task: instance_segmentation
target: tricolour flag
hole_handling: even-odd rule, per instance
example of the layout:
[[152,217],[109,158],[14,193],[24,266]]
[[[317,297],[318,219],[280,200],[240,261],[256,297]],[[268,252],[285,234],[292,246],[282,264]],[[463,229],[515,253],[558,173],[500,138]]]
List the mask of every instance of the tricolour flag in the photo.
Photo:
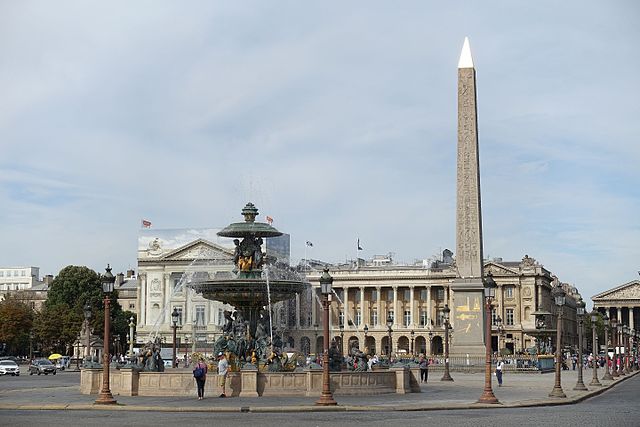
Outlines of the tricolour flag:
[[311,247],[313,247],[313,243],[309,241],[306,241],[306,246]]
[[267,215],[266,218],[267,223],[269,223],[271,225],[273,223],[273,219],[272,217]]
[[145,228],[151,228],[152,223],[150,221],[143,219],[142,220],[142,227]]

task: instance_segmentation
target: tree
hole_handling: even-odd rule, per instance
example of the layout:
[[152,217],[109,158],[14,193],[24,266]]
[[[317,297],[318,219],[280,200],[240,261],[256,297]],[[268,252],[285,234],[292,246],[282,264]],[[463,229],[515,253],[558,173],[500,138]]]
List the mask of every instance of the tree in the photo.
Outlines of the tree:
[[8,296],[6,299],[0,302],[0,345],[5,343],[4,352],[11,355],[23,355],[28,354],[29,340],[29,333],[31,330],[34,318],[34,311],[26,304],[13,296]]

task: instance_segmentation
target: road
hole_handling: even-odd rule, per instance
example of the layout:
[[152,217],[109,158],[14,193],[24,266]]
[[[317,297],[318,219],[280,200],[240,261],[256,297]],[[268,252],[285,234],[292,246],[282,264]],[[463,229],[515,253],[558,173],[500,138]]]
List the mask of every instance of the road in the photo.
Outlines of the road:
[[[510,409],[506,408],[467,410],[417,412],[348,412],[310,413],[163,413],[106,410],[76,411],[66,410],[28,411],[0,410],[0,426],[30,426],[65,427],[72,425],[107,427],[128,425],[149,426],[204,425],[249,427],[262,426],[343,426],[359,424],[370,426],[413,426],[438,425],[470,427],[495,426],[544,426],[583,427],[587,425],[626,427],[640,426],[640,376],[636,376],[597,396],[575,405]],[[0,389],[6,393],[27,393],[34,388],[66,388],[78,383],[78,373],[62,372],[55,376],[0,377]]]

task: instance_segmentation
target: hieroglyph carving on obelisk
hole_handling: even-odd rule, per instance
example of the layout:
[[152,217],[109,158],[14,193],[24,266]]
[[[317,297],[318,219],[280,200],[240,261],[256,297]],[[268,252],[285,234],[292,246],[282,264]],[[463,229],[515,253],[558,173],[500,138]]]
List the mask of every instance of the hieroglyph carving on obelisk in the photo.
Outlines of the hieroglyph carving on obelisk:
[[457,187],[456,238],[456,264],[460,278],[483,278],[482,269],[483,251],[479,164],[476,94],[476,77],[468,39],[465,39],[458,66],[458,134],[457,157]]

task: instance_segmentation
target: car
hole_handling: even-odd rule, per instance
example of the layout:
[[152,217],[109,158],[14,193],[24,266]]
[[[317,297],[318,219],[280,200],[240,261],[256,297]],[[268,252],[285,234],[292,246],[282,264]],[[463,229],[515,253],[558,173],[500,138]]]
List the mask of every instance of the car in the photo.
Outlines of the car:
[[29,369],[29,375],[33,375],[35,373],[39,375],[43,374],[47,375],[51,373],[56,376],[56,369],[55,365],[46,359],[36,359],[30,364]]
[[6,375],[19,376],[20,374],[20,370],[18,366],[14,361],[10,360],[1,360],[0,363],[0,375]]

